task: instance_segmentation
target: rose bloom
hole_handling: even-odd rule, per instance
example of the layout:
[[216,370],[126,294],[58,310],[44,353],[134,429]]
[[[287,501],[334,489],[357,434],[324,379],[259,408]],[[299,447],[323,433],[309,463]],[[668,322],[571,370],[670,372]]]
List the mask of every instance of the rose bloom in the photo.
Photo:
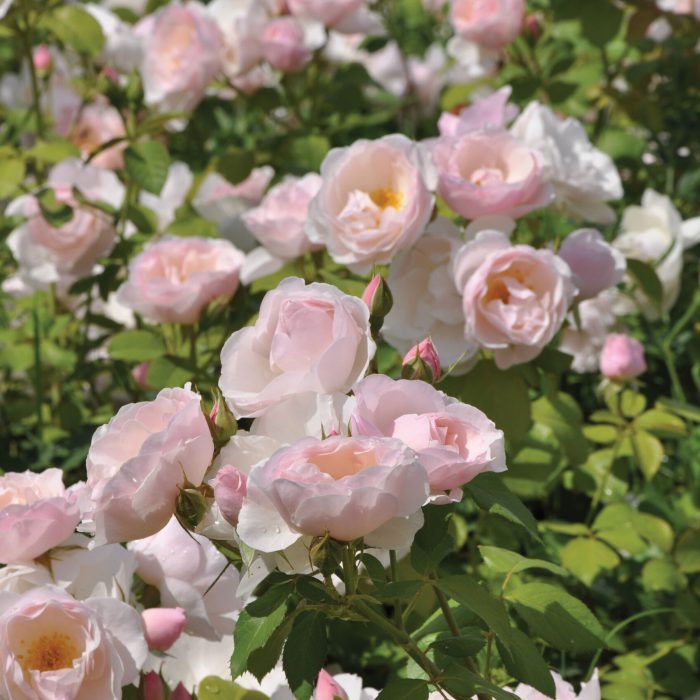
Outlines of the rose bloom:
[[463,309],[466,321],[465,332],[468,337],[473,337],[480,346],[492,351],[497,366],[502,369],[531,360],[538,355],[560,329],[576,290],[568,265],[549,250],[538,250],[526,245],[512,245],[505,234],[497,231],[481,231],[474,240],[465,244],[455,256],[454,271],[457,288],[463,290]]
[[178,607],[186,611],[187,620],[184,628],[186,632],[214,640],[231,633],[234,627],[234,620],[241,605],[235,594],[239,583],[239,573],[233,566],[226,569],[226,559],[208,539],[197,534],[187,532],[173,516],[164,528],[154,536],[128,543],[128,548],[136,557],[138,565],[136,571],[141,579],[159,590],[161,605],[173,608]]
[[374,263],[386,263],[400,250],[410,248],[424,231],[432,213],[434,201],[423,174],[424,169],[418,145],[401,135],[394,134],[375,141],[359,140],[349,147],[332,149],[321,165],[322,188],[310,204],[307,232],[312,242],[326,245],[332,258],[339,263],[348,265],[357,272],[367,272]]
[[106,170],[84,165],[77,159],[69,159],[54,167],[49,175],[47,186],[53,189],[57,201],[72,208],[72,219],[56,228],[42,216],[38,201],[34,196],[29,195],[18,198],[7,207],[6,215],[25,217],[25,221],[9,235],[7,243],[19,265],[17,290],[21,293],[30,293],[33,289],[46,289],[51,282],[67,286],[77,279],[90,274],[97,260],[110,252],[116,242],[117,234],[110,217],[99,209],[77,202],[72,191],[75,186],[88,200],[103,202],[115,207],[121,206],[124,189],[114,173]]
[[549,107],[534,102],[529,104],[511,127],[511,133],[539,153],[543,176],[553,187],[555,195],[554,206],[569,216],[598,223],[611,223],[615,221],[615,212],[604,202],[620,199],[624,193],[617,169],[609,156],[592,145],[581,123],[573,118],[560,119]]
[[217,299],[229,299],[239,286],[239,273],[244,261],[244,255],[229,241],[192,237],[169,237],[148,245],[136,258],[130,262],[128,280],[118,289],[117,298],[120,303],[139,313],[148,321],[154,323],[176,323],[189,324],[196,323],[207,305]]
[[450,21],[457,34],[485,48],[497,50],[512,42],[519,34],[523,25],[525,6],[524,0],[452,0],[450,12]]
[[636,339],[624,334],[612,334],[607,337],[600,356],[600,371],[606,378],[618,381],[624,381],[636,378],[645,372],[647,368],[644,353],[644,346]]
[[274,255],[282,259],[291,260],[319,247],[312,244],[305,233],[305,226],[310,202],[320,189],[322,182],[321,177],[313,172],[300,178],[290,177],[270,189],[263,199],[260,205],[245,212],[242,217],[243,221],[259,242]]
[[[83,158],[89,157],[103,145],[117,138],[125,138],[126,134],[123,122],[118,111],[110,105],[99,103],[94,103],[86,106],[81,110],[78,120],[68,136],[70,141],[80,150]],[[127,144],[125,139],[121,144],[117,144],[101,152],[89,161],[95,167],[114,169],[123,167],[123,153]]]
[[[581,685],[581,690],[579,694],[576,693],[571,684],[566,681],[556,672],[550,672],[553,678],[555,683],[556,692],[554,696],[555,700],[601,700],[601,692],[597,669],[591,678],[588,682]],[[522,700],[552,700],[550,698],[534,688],[523,683],[520,683],[513,692]]]
[[[415,453],[397,440],[385,438],[351,437],[333,437],[323,440],[309,437],[278,451],[268,460],[253,468],[249,476],[247,497],[239,517],[238,532],[243,542],[260,551],[269,552],[280,550],[292,544],[302,536],[328,536],[341,541],[348,541],[363,537],[369,546],[383,546],[387,534],[381,526],[387,526],[391,535],[398,525],[391,522],[398,518],[408,523],[410,516],[416,517],[428,494],[427,474],[417,460]],[[416,523],[410,522],[410,538],[416,532]]]
[[222,372],[219,386],[237,418],[262,415],[268,408],[295,394],[310,392],[324,393],[345,392],[363,375],[375,350],[369,326],[369,311],[362,300],[345,294],[332,285],[314,283],[307,285],[300,278],[287,278],[263,298],[258,319],[254,325],[235,332],[226,342],[221,352]]
[[287,5],[292,14],[303,18],[316,20],[328,27],[335,25],[339,23],[361,8],[364,0],[287,0]]
[[287,72],[299,70],[306,64],[310,57],[310,52],[305,43],[304,31],[298,22],[293,17],[278,17],[266,24],[262,34],[262,49],[265,60],[278,70]]
[[438,139],[433,148],[433,155],[438,171],[438,191],[450,208],[468,219],[497,214],[515,218],[548,204],[552,197],[551,189],[543,180],[538,153],[505,131],[494,131],[487,130],[470,132],[454,139]]
[[124,405],[109,423],[98,428],[93,436],[87,458],[87,484],[91,494],[98,543],[119,542],[146,537],[157,532],[165,526],[175,510],[178,493],[186,480],[199,486],[213,458],[214,446],[207,422],[201,408],[201,397],[188,389],[163,389],[153,401]]
[[66,491],[62,481],[62,470],[51,468],[37,474],[27,471],[20,473],[10,472],[0,476],[0,563],[4,564],[31,561],[64,541],[72,534],[80,519],[80,513],[74,494]]
[[[506,471],[503,432],[478,409],[447,396],[427,383],[419,380],[394,380],[384,375],[370,375],[354,386],[353,390],[357,402],[350,419],[350,428],[353,435],[385,436],[398,439],[415,451],[428,474],[432,494],[437,495],[459,488],[484,471]],[[454,496],[461,497],[461,491]]]
[[448,367],[460,359],[460,370],[464,370],[478,350],[476,343],[465,338],[462,299],[453,282],[451,272],[451,260],[460,243],[459,232],[455,226],[445,219],[437,219],[410,250],[398,254],[391,264],[388,280],[388,284],[393,296],[393,305],[382,326],[382,336],[404,356],[418,342],[428,336],[432,339],[443,366]]
[[30,591],[21,596],[7,593],[0,596],[0,696],[13,700],[35,699],[40,700],[88,700],[121,698],[121,688],[136,681],[147,654],[143,628],[139,614],[127,604],[111,598],[95,598],[79,602],[60,588],[45,586]]
[[193,109],[201,101],[207,87],[221,69],[222,65],[223,41],[220,30],[203,5],[195,0],[185,3],[173,2],[140,21],[136,27],[136,32],[144,38],[145,54],[141,68],[145,101],[150,106],[155,106],[161,111],[185,111]]
[[485,97],[477,97],[470,106],[463,108],[457,115],[450,112],[443,112],[438,121],[438,128],[442,137],[457,137],[474,131],[478,131],[483,129],[494,130],[504,129],[508,123],[517,115],[518,111],[516,107],[508,103],[512,90],[511,86],[505,86]]
[[588,299],[593,298],[605,290],[618,284],[622,279],[626,270],[626,259],[621,252],[606,242],[600,232],[594,229],[579,229],[568,235],[561,244],[558,254],[568,265],[573,274],[574,281],[578,289],[578,299]]

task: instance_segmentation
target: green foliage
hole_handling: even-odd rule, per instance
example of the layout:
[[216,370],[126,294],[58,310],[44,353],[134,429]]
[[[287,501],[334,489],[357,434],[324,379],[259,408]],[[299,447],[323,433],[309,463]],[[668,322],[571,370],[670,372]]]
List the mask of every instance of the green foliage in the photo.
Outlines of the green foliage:
[[159,141],[151,140],[131,145],[124,151],[124,161],[126,173],[139,188],[157,195],[161,190],[167,178],[170,159],[167,149]]

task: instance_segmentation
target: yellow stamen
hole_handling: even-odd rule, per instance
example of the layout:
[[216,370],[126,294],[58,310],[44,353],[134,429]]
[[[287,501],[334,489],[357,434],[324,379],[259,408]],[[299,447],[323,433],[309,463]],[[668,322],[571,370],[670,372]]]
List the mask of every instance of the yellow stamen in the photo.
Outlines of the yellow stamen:
[[369,193],[372,200],[377,206],[383,210],[389,207],[391,207],[398,211],[402,209],[404,202],[404,197],[402,193],[385,188],[380,188]]
[[53,671],[66,668],[72,668],[74,659],[79,656],[80,652],[68,635],[58,632],[43,634],[31,642],[28,646],[26,653],[18,656],[21,664],[25,671],[35,670],[40,672]]

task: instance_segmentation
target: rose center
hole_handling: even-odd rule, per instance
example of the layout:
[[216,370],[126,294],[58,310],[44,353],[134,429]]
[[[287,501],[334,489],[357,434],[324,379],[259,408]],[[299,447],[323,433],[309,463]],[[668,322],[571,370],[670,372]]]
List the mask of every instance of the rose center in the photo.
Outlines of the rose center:
[[498,279],[489,282],[488,289],[485,299],[488,302],[495,300],[499,300],[506,304],[509,302],[510,294],[508,287],[502,280]]
[[504,180],[503,174],[501,170],[494,168],[477,168],[472,174],[470,179],[472,183],[480,187],[497,185],[502,183]]
[[389,207],[399,211],[403,208],[404,202],[404,197],[402,193],[386,188],[378,188],[369,193],[369,195],[372,200],[380,209],[384,210]]
[[42,672],[52,671],[72,667],[74,659],[78,657],[80,652],[69,636],[59,632],[53,632],[42,635],[31,642],[28,646],[26,653],[18,656],[22,667],[26,670],[36,670]]

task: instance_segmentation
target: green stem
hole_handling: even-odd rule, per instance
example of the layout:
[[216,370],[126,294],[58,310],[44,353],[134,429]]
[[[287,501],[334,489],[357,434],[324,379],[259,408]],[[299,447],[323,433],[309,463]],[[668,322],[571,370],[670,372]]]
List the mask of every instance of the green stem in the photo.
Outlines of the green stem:
[[356,573],[354,549],[349,543],[343,548],[342,559],[345,587],[347,596],[356,593]]
[[36,307],[32,310],[34,338],[35,385],[36,404],[37,424],[37,436],[40,443],[43,439],[43,379],[41,359],[41,336],[39,319]]
[[45,135],[45,126],[41,106],[41,96],[38,78],[33,58],[32,37],[32,29],[27,25],[23,30],[18,30],[21,40],[25,57],[27,61],[29,70],[32,93],[33,106],[36,118],[37,134],[42,140]]
[[[396,582],[398,580],[397,567],[397,556],[395,550],[390,550],[390,578],[392,582]],[[394,616],[396,623],[399,628],[403,629],[403,609],[400,601],[398,598],[394,600]]]
[[687,400],[679,375],[675,366],[675,363],[672,351],[669,345],[665,342],[662,342],[661,348],[665,364],[670,378],[673,398],[686,402]]

